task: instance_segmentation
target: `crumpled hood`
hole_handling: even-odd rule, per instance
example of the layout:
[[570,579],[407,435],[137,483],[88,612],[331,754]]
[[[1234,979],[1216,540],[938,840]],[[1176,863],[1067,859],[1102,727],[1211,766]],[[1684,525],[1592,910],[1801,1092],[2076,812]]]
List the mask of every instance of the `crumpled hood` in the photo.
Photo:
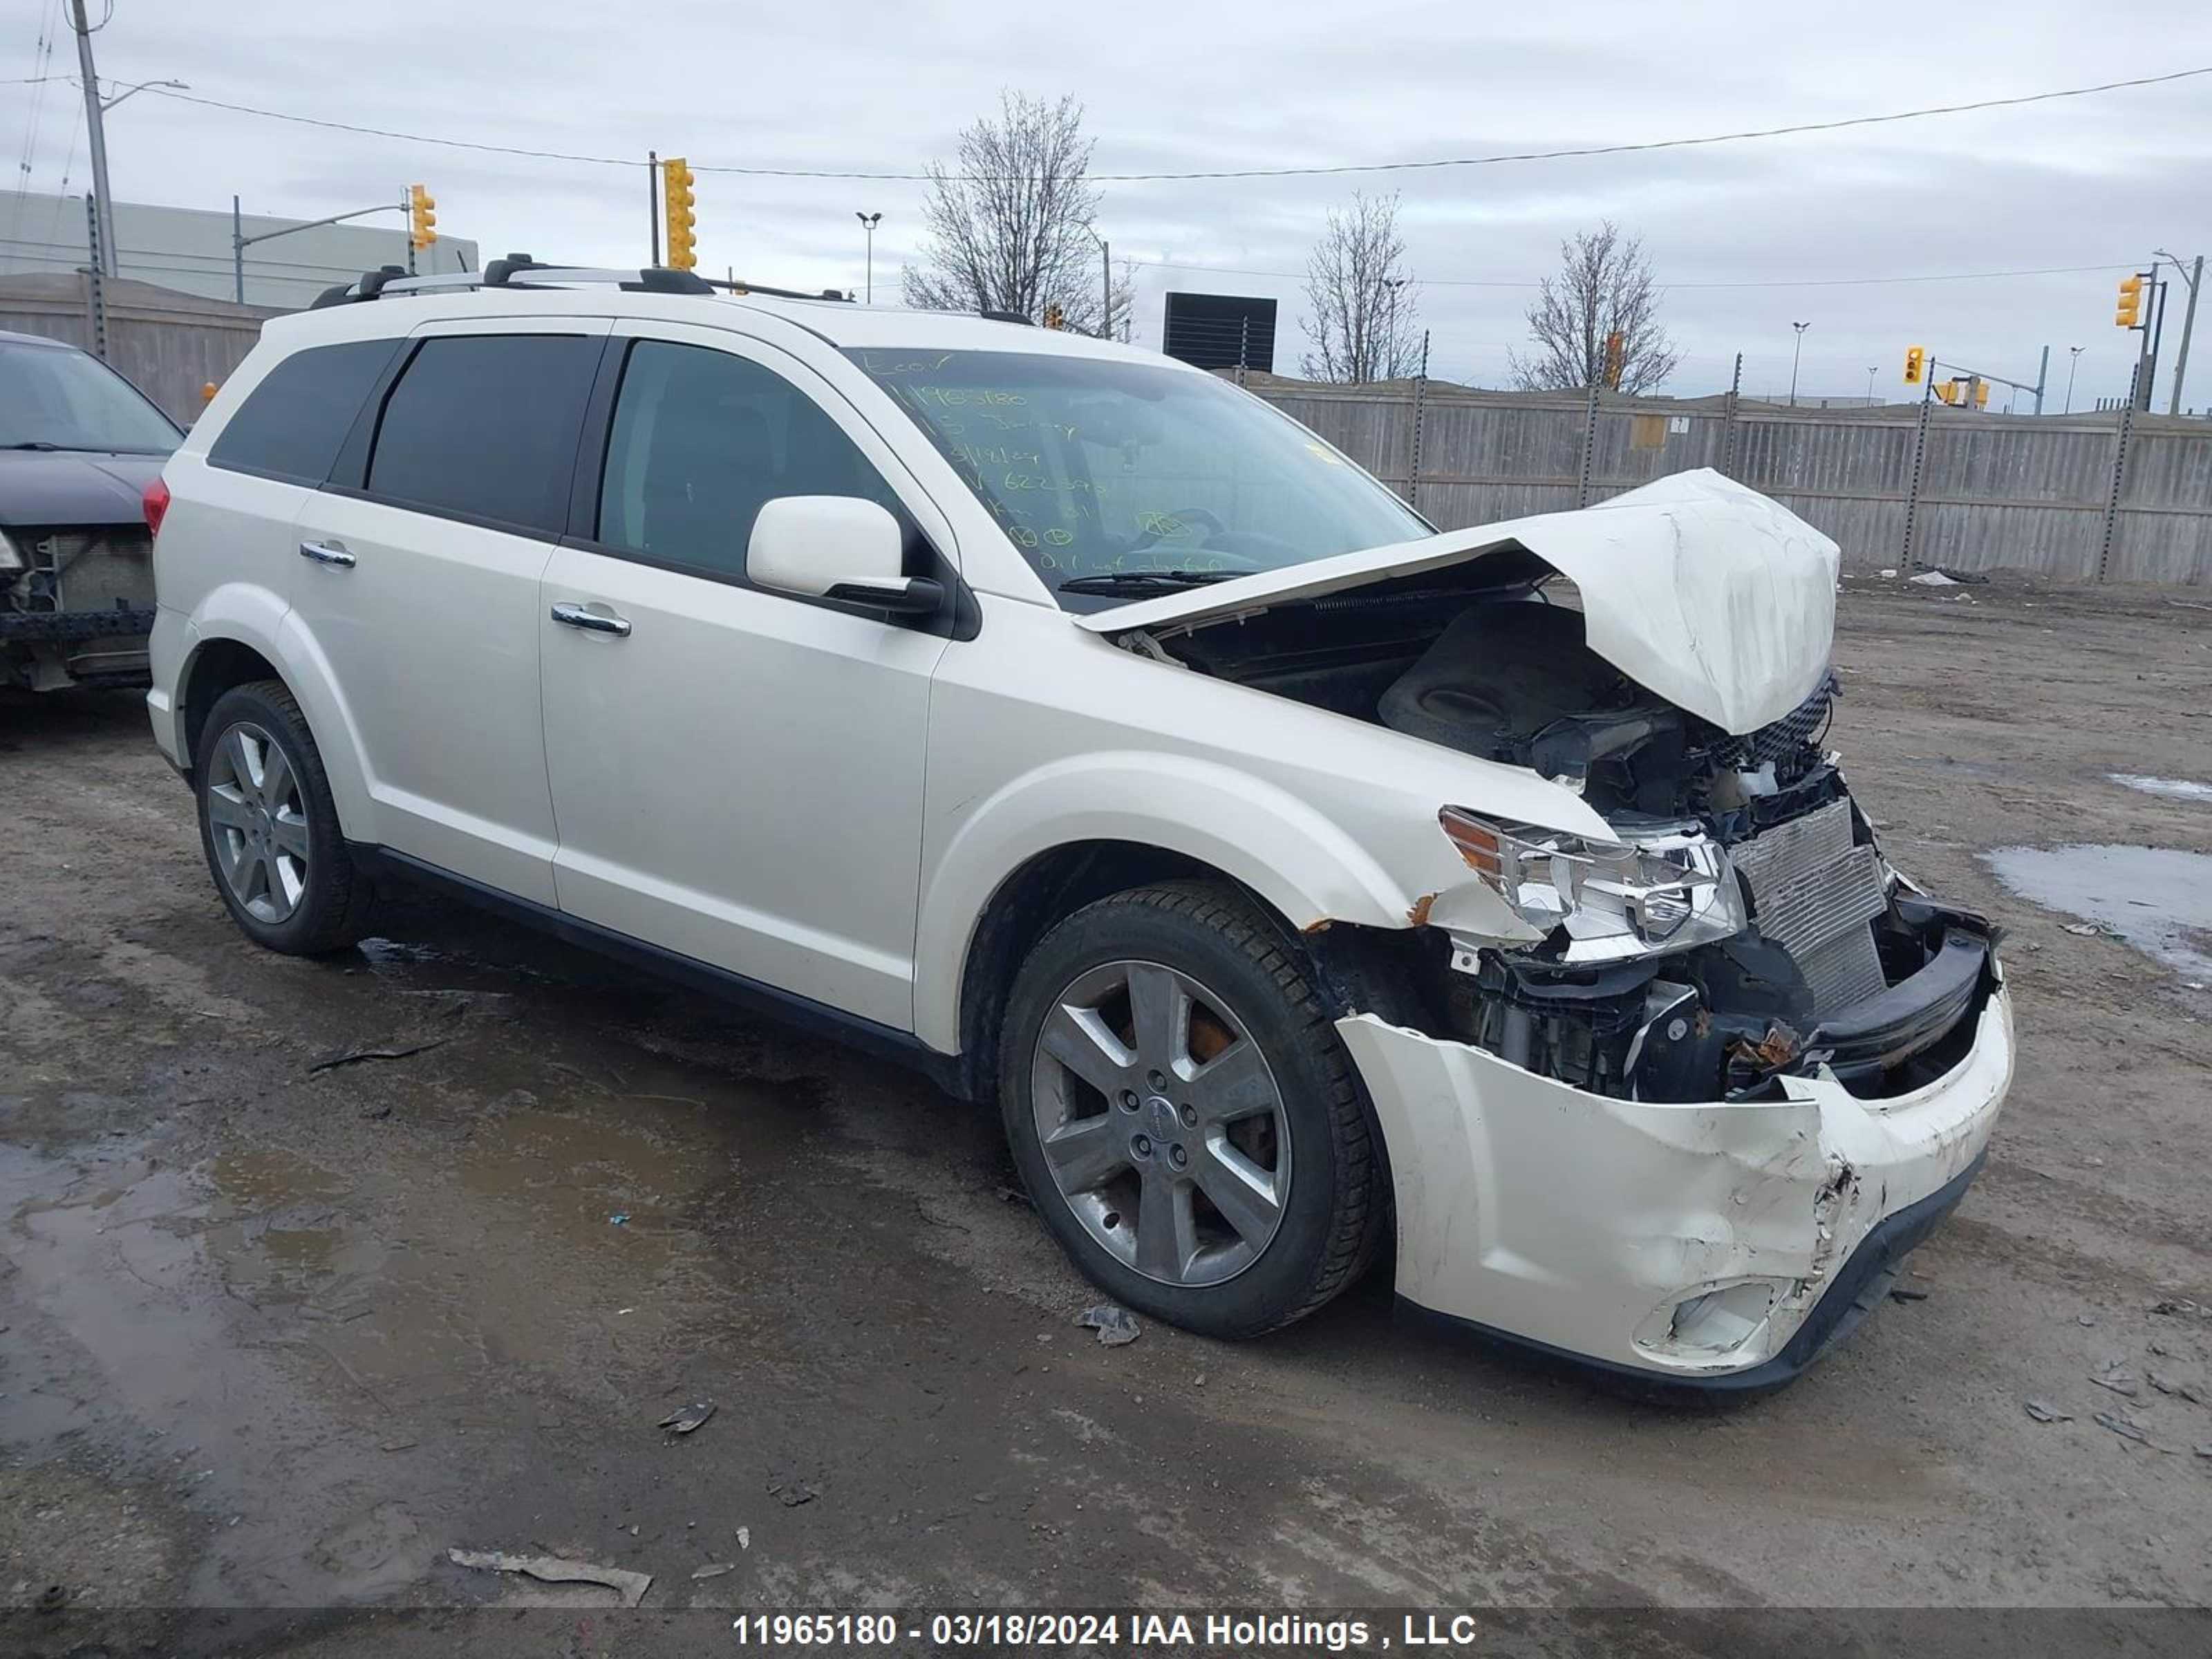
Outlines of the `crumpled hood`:
[[1527,517],[1268,571],[1072,618],[1079,627],[1109,635],[1231,616],[1522,549],[1573,581],[1579,591],[1589,648],[1650,690],[1734,734],[1748,733],[1789,714],[1815,690],[1830,665],[1840,553],[1836,544],[1776,502],[1707,468],[1668,476],[1586,509]]
[[143,524],[143,492],[167,463],[167,455],[81,452],[0,451],[0,527],[88,527]]

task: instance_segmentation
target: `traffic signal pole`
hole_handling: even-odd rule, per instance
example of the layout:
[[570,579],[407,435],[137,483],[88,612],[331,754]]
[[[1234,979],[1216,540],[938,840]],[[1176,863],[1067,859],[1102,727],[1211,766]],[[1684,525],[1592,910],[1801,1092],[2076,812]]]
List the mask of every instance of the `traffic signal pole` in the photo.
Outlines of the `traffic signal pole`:
[[651,228],[647,267],[659,267],[661,264],[659,211],[661,193],[658,151],[648,151],[648,188]]

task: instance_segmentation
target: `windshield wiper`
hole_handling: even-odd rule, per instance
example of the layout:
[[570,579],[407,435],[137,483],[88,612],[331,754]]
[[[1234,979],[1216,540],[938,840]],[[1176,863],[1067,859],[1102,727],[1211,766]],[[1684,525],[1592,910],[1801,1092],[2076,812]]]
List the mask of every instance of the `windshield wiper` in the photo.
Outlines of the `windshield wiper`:
[[1108,572],[1074,577],[1057,584],[1060,592],[1089,594],[1113,595],[1154,591],[1169,591],[1231,580],[1250,572],[1177,568]]
[[0,445],[0,449],[17,451],[58,452],[64,447],[48,441],[27,441]]

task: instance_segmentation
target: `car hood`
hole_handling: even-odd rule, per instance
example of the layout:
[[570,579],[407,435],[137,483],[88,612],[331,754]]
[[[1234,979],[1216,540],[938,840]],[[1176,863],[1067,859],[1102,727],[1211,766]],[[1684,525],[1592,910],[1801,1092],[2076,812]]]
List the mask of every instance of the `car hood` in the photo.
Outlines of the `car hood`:
[[159,474],[168,457],[162,455],[63,451],[0,451],[0,527],[89,526],[143,523],[143,490]]
[[1590,648],[1640,684],[1731,733],[1748,733],[1787,714],[1813,692],[1829,668],[1840,556],[1836,544],[1773,501],[1706,468],[1669,476],[1584,509],[1512,520],[1267,571],[1072,618],[1079,627],[1107,635],[1201,623],[1481,559],[1498,558],[1501,579],[1526,580],[1530,554],[1577,585]]

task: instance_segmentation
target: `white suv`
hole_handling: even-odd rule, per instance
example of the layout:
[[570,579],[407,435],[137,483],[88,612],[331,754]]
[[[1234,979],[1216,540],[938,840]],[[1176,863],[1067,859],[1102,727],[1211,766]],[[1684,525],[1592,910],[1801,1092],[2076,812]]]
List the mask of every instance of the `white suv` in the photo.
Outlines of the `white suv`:
[[957,1094],[994,1098],[1040,1216],[1084,1272],[1121,1302],[1200,1332],[1248,1336],[1310,1313],[1385,1253],[1405,1303],[1635,1376],[1747,1389],[1784,1381],[1851,1322],[1976,1172],[2013,1066],[2008,1011],[1988,924],[1927,898],[1886,863],[1821,739],[1830,702],[1835,545],[1771,502],[1709,472],[1673,477],[1591,508],[1441,534],[1341,454],[1236,386],[1148,352],[1010,323],[712,288],[680,273],[551,270],[514,255],[473,279],[366,279],[267,329],[149,491],[160,606],[152,639],[155,738],[194,788],[216,886],[243,930],[276,951],[330,951],[359,933],[373,884],[418,879],[912,1060]]

